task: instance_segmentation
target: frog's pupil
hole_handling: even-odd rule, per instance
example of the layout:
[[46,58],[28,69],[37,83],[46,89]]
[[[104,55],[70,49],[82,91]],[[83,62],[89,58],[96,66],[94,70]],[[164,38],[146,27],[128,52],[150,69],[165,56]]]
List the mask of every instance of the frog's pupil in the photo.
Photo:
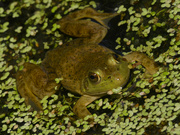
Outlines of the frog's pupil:
[[96,78],[92,75],[89,77],[92,79]]
[[89,75],[90,80],[94,82],[97,82],[99,79],[98,80],[99,76],[95,73],[90,72]]
[[95,73],[90,73],[90,78],[93,80],[97,78],[97,74]]

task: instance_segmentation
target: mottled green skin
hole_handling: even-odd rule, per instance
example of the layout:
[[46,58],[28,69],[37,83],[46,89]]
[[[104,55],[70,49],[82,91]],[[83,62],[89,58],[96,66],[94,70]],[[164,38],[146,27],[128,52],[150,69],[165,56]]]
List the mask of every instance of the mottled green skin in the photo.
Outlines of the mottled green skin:
[[[107,27],[102,20],[116,16],[119,14],[103,13],[99,13],[91,8],[85,8],[85,9],[77,11],[64,17],[58,22],[56,23],[60,25],[60,30],[65,33],[72,36],[80,37],[72,41],[56,48],[48,52],[40,66],[29,63],[24,63],[24,70],[17,72],[17,88],[22,97],[24,97],[26,104],[30,104],[34,109],[38,110],[42,110],[42,105],[41,107],[40,100],[46,95],[50,96],[56,92],[55,88],[58,89],[62,85],[66,89],[72,92],[82,95],[75,105],[73,109],[74,112],[78,117],[83,118],[86,116],[92,114],[87,110],[86,106],[95,100],[105,95],[109,91],[113,89],[113,88],[122,87],[127,83],[129,77],[130,71],[128,67],[128,63],[134,60],[142,63],[152,75],[154,73],[157,71],[154,61],[149,58],[145,55],[141,53],[135,52],[129,54],[123,57],[114,53],[113,51],[97,44],[105,37],[107,31]],[[93,18],[101,24],[93,22],[89,20],[80,19],[86,17]],[[58,84],[55,82],[55,78],[63,78],[63,80]]]
[[[96,44],[90,44],[88,45],[81,45],[65,46],[59,47],[53,50],[48,52],[45,59],[42,64],[43,69],[45,69],[48,73],[48,67],[51,67],[53,69],[57,76],[55,77],[61,77],[64,79],[60,82],[63,86],[63,87],[70,91],[78,93],[82,95],[86,94],[91,95],[98,95],[102,94],[107,93],[107,91],[120,86],[124,86],[126,83],[129,77],[129,72],[128,65],[127,61],[124,61],[119,55],[119,59],[120,63],[116,61],[113,57],[114,52],[113,52],[107,48],[100,46]],[[101,76],[101,80],[99,83],[90,81],[88,76],[89,72],[93,72],[99,74],[100,78]]]

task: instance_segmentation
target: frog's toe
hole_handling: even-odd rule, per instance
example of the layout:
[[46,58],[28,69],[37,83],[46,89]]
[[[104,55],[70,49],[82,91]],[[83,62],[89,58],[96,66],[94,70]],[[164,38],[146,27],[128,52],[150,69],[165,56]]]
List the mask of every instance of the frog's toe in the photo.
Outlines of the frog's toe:
[[84,118],[89,115],[91,115],[91,114],[86,107],[86,106],[78,104],[76,104],[73,109],[73,111],[78,117],[83,119]]

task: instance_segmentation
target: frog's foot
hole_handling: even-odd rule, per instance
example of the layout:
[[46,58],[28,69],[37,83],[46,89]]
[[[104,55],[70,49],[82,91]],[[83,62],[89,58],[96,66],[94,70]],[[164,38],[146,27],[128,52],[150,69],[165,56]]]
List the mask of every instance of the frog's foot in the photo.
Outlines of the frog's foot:
[[146,70],[146,75],[149,75],[147,74],[151,75],[155,74],[159,69],[159,68],[153,59],[149,58],[148,56],[143,53],[139,52],[133,52],[127,55],[123,56],[128,62],[132,62],[136,61],[140,63],[145,67],[147,71]]
[[49,86],[48,78],[46,74],[40,67],[40,66],[33,64],[29,63],[25,63],[24,65],[24,69],[18,72],[16,76],[17,83],[17,88],[20,94],[24,99],[25,97],[25,102],[27,105],[31,105],[33,109],[38,111],[42,110],[42,105],[41,107],[40,101],[44,96],[48,95],[48,96],[52,95],[55,91],[48,91],[47,92],[46,87]]
[[[115,13],[99,13],[93,9],[91,8],[84,8],[86,9],[76,11],[64,17],[58,22],[56,23],[60,24],[60,30],[65,33],[72,36],[77,37],[81,37],[80,41],[81,39],[82,44],[93,43],[97,43],[97,44],[102,41],[102,40],[105,36],[107,33],[107,25],[102,21],[109,18],[110,19],[119,14]],[[97,23],[85,18],[90,18],[95,20],[99,23]],[[86,19],[83,19],[84,18]],[[79,44],[79,41],[78,42]]]
[[[88,115],[93,115],[88,111],[89,110],[85,107],[95,100],[99,98],[100,98],[100,96],[96,96],[82,95],[84,96],[80,96],[82,97],[78,100],[73,108],[73,111],[78,117],[83,119],[84,118]],[[94,119],[93,118],[91,119],[90,120],[90,121]]]

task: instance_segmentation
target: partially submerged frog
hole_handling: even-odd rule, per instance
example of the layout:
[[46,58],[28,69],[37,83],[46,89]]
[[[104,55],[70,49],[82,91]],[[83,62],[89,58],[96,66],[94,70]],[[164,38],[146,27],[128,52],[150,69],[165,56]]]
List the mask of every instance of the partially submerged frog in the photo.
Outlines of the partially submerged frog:
[[[142,53],[136,52],[132,52],[125,56],[121,56],[115,53],[111,50],[105,47],[98,45],[106,35],[108,27],[104,24],[103,20],[108,18],[112,18],[119,14],[113,13],[99,13],[91,8],[85,8],[85,9],[76,11],[64,17],[58,22],[61,31],[67,34],[78,38],[69,42],[50,51],[46,55],[41,65],[37,65],[29,63],[25,63],[23,71],[18,71],[17,76],[17,88],[21,96],[25,98],[25,103],[32,106],[36,110],[42,110],[42,105],[41,107],[40,100],[45,96],[50,96],[56,92],[55,87],[58,88],[62,85],[66,89],[72,92],[82,95],[73,108],[73,112],[80,118],[84,118],[86,116],[91,114],[86,107],[89,104],[95,100],[107,94],[107,92],[113,89],[113,88],[122,87],[126,84],[129,78],[130,73],[130,69],[128,67],[128,63],[135,61],[140,62],[146,69],[150,74],[156,73],[158,69],[154,61]],[[55,78],[64,78],[60,83],[55,83]],[[92,21],[87,19],[82,18],[91,18],[97,21],[98,23]]]

